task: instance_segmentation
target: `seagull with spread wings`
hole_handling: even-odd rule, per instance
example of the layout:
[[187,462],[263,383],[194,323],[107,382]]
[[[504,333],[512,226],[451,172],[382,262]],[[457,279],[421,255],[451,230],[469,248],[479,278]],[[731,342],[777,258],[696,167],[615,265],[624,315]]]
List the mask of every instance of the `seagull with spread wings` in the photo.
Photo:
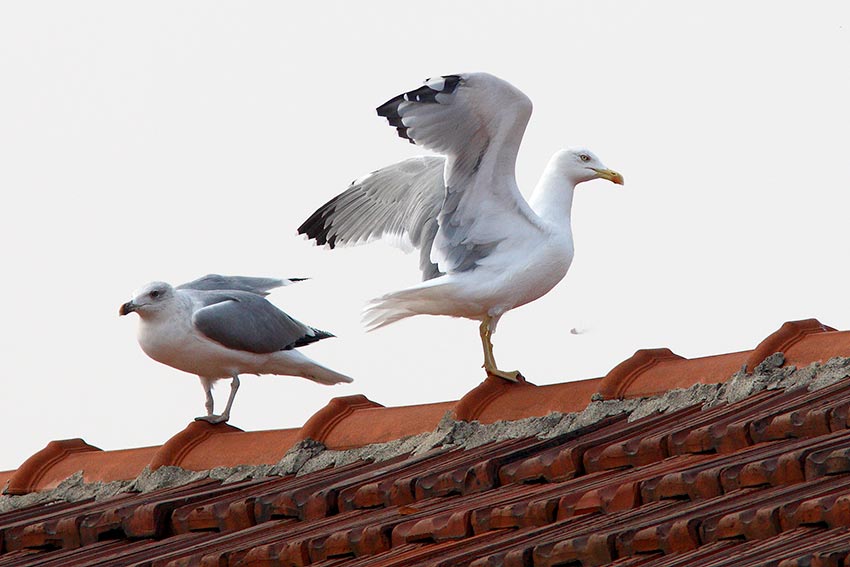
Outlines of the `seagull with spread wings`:
[[501,371],[495,363],[491,338],[503,313],[537,299],[552,289],[567,273],[574,251],[570,217],[575,185],[600,178],[622,185],[623,176],[608,168],[588,149],[559,150],[549,162],[529,202],[522,197],[515,179],[515,160],[532,108],[529,98],[511,84],[487,73],[471,73],[428,79],[422,87],[389,100],[376,109],[404,139],[443,155],[414,157],[379,170],[355,181],[348,189],[318,209],[297,230],[322,245],[353,245],[384,237],[419,249],[423,280],[420,284],[376,298],[365,311],[365,323],[372,330],[413,315],[426,314],[462,317],[480,321],[479,331],[484,353],[484,368],[488,374],[515,382],[523,377],[518,371]]
[[[306,325],[292,318],[264,298],[270,290],[292,283],[300,279],[278,279],[210,274],[191,282],[174,287],[164,282],[152,282],[140,289],[131,300],[122,305],[118,313],[123,316],[136,311],[140,317],[138,340],[143,351],[154,360],[183,371],[198,375],[204,388],[206,415],[195,419],[216,423],[228,421],[235,396],[240,384],[239,375],[244,373],[298,376],[326,385],[352,382],[351,378],[324,367],[294,349],[334,335]],[[213,383],[222,378],[231,378],[231,391],[224,411],[218,415],[214,414]]]

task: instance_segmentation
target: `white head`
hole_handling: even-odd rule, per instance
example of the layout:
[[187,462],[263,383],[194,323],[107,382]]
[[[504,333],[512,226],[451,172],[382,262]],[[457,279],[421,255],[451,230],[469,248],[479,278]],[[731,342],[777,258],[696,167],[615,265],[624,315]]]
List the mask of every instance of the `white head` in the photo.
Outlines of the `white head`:
[[152,316],[168,307],[175,297],[175,291],[173,287],[166,282],[155,281],[146,285],[136,292],[134,297],[129,301],[123,304],[119,310],[119,315],[126,315],[133,312],[138,312],[140,317],[144,318],[148,316]]
[[585,148],[569,148],[561,150],[554,155],[552,159],[559,172],[566,176],[573,184],[577,184],[596,179],[606,179],[621,186],[624,182],[622,175],[606,167],[594,153]]

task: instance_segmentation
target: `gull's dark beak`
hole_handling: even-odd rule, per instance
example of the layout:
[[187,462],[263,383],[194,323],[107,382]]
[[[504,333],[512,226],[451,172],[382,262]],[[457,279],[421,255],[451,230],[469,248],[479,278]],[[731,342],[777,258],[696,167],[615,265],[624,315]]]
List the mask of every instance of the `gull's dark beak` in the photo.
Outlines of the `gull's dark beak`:
[[121,305],[119,312],[119,316],[123,316],[133,312],[137,310],[137,305],[131,300]]
[[615,171],[608,169],[599,169],[593,168],[597,173],[600,178],[608,180],[616,184],[623,185],[624,181],[623,176],[619,173]]

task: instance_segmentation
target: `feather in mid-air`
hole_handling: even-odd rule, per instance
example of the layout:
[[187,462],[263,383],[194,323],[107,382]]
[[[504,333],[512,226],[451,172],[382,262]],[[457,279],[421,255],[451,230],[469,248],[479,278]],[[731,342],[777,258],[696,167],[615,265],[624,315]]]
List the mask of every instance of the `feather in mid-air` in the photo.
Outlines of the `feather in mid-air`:
[[[265,299],[268,291],[300,280],[211,275],[175,287],[163,282],[152,282],[140,289],[132,299],[120,306],[120,316],[135,312],[140,316],[138,340],[143,351],[154,360],[183,371],[199,376],[206,395],[206,415],[196,419],[217,423],[228,421],[239,383],[239,375],[244,373],[298,376],[326,385],[352,382],[351,378],[324,367],[295,349],[334,335],[308,326],[292,318]],[[218,415],[213,413],[214,405],[211,389],[214,382],[223,378],[231,378],[231,391],[224,411]]]
[[565,276],[574,254],[570,216],[574,190],[579,183],[601,178],[622,185],[623,176],[607,168],[591,151],[579,148],[558,151],[548,163],[529,203],[520,194],[515,177],[516,156],[532,109],[531,101],[510,83],[485,73],[471,73],[428,79],[424,86],[391,99],[376,109],[404,139],[443,155],[413,157],[366,175],[313,213],[297,230],[318,242],[329,246],[358,244],[386,236],[419,249],[422,283],[376,298],[368,307],[364,316],[367,327],[375,329],[407,317],[423,314],[463,317],[480,321],[479,331],[484,351],[484,367],[488,374],[513,381],[522,378],[518,371],[506,372],[497,368],[490,340],[503,313],[542,297]]

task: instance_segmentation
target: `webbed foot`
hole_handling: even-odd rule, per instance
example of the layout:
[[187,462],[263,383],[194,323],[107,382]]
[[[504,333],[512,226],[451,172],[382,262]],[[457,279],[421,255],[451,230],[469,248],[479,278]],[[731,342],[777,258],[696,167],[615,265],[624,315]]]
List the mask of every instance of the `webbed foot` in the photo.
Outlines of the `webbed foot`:
[[504,371],[497,369],[486,369],[487,374],[494,377],[503,379],[512,382],[517,383],[526,381],[525,377],[518,371]]
[[227,422],[229,419],[229,415],[225,414],[218,415],[212,414],[210,415],[200,416],[195,418],[195,421],[204,421],[214,425]]

